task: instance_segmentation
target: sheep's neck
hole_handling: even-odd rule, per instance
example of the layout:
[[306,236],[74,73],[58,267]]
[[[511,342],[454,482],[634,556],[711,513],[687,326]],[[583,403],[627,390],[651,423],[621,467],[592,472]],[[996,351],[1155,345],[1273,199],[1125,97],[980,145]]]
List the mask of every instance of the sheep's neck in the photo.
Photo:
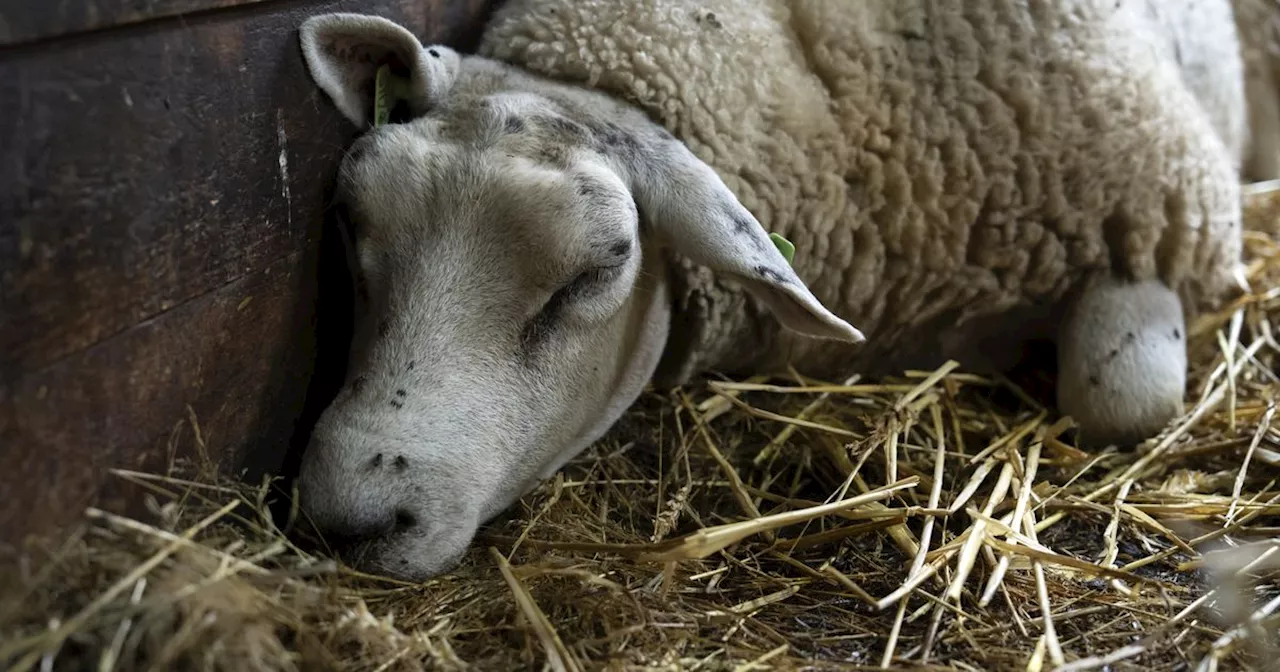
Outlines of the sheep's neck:
[[736,283],[724,282],[709,269],[670,252],[667,259],[668,288],[672,305],[671,323],[665,353],[654,376],[654,382],[661,386],[683,385],[704,372],[717,372],[729,375],[750,373],[763,364],[773,351],[779,326],[771,314]]

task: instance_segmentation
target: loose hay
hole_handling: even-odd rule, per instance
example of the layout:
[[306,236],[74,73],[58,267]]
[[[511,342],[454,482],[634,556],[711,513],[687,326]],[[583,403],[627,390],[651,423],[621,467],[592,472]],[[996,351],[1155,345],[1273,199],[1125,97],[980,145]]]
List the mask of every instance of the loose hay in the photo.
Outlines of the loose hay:
[[239,484],[198,465],[164,476],[118,472],[154,492],[153,520],[134,520],[90,509],[83,531],[6,573],[0,613],[0,660],[13,669],[200,670],[642,669],[742,670],[892,666],[911,669],[1154,670],[1277,669],[1280,653],[1280,433],[1275,426],[1280,350],[1271,320],[1280,314],[1280,190],[1270,184],[1247,195],[1248,296],[1192,326],[1188,406],[1181,420],[1134,452],[1087,453],[1072,446],[1070,426],[1047,409],[1053,391],[1043,371],[990,380],[947,367],[880,381],[728,380],[644,398],[607,439],[484,531],[458,571],[417,586],[360,575],[299,547],[285,534],[303,521],[273,519],[265,503],[272,487]]

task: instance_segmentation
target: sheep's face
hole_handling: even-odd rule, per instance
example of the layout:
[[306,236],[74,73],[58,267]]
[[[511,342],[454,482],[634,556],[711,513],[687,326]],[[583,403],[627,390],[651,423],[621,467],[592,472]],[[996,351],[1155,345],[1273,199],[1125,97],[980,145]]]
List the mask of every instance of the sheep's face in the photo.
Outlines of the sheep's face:
[[304,503],[322,528],[367,542],[359,549],[378,570],[422,575],[447,565],[464,550],[477,525],[598,437],[639,394],[665,342],[668,304],[661,292],[660,273],[642,251],[635,203],[615,173],[585,155],[562,167],[543,165],[518,151],[518,134],[479,151],[452,142],[433,119],[427,118],[373,130],[356,143],[339,176],[338,197],[354,234],[359,311],[347,385],[321,419],[307,453],[301,485]]
[[354,265],[360,302],[347,384],[318,422],[298,481],[302,508],[328,537],[365,568],[400,577],[423,578],[447,569],[462,555],[479,526],[601,436],[642,390],[665,346],[670,310],[659,249],[663,244],[736,278],[766,302],[787,326],[816,336],[858,341],[862,335],[817,303],[758,224],[707,166],[641,115],[593,94],[520,75],[488,61],[463,60],[442,46],[425,49],[398,26],[369,16],[333,15],[312,19],[303,28],[304,52],[316,81],[352,121],[364,127],[372,105],[367,84],[380,59],[408,65],[410,121],[370,129],[351,147],[340,170],[336,194],[355,237]]

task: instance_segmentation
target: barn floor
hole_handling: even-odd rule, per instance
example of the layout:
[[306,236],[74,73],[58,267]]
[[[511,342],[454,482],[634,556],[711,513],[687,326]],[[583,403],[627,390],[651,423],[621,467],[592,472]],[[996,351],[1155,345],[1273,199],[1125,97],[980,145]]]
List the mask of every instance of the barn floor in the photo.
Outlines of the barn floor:
[[[119,473],[153,491],[153,518],[134,520],[91,509],[82,533],[4,578],[0,588],[0,661],[9,669],[186,670],[654,669],[675,670],[847,669],[888,665],[897,669],[1012,670],[1275,670],[1280,656],[1280,436],[1275,424],[1280,350],[1274,331],[1280,307],[1280,191],[1261,189],[1247,197],[1249,280],[1257,293],[1193,326],[1187,412],[1170,430],[1133,453],[1087,453],[1072,446],[1069,428],[1044,404],[1053,397],[1047,376],[1030,371],[992,381],[947,368],[892,380],[719,382],[646,398],[604,442],[486,529],[458,571],[419,586],[353,574],[297,546],[285,535],[303,523],[268,511],[269,486],[251,487],[212,475],[197,460],[168,475]],[[195,418],[182,440],[198,441]]]

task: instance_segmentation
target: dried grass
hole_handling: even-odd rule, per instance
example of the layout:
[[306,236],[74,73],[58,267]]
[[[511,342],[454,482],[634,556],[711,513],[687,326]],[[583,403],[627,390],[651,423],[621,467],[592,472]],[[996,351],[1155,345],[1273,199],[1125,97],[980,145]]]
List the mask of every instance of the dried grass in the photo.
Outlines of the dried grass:
[[1087,453],[1070,444],[1070,424],[1049,411],[1052,389],[1043,371],[990,380],[945,367],[889,380],[830,383],[805,379],[721,381],[645,398],[603,442],[484,531],[458,571],[417,586],[360,575],[297,547],[285,533],[297,520],[274,520],[265,503],[271,491],[218,477],[196,459],[189,478],[117,472],[152,489],[154,518],[145,522],[90,509],[82,532],[7,575],[0,610],[0,661],[15,670],[245,670],[596,669],[745,670],[878,667],[969,670],[1159,670],[1276,669],[1280,662],[1280,434],[1275,421],[1280,347],[1271,324],[1280,311],[1280,190],[1270,184],[1247,195],[1248,280],[1254,293],[1193,325],[1188,408],[1179,422],[1135,451]]

